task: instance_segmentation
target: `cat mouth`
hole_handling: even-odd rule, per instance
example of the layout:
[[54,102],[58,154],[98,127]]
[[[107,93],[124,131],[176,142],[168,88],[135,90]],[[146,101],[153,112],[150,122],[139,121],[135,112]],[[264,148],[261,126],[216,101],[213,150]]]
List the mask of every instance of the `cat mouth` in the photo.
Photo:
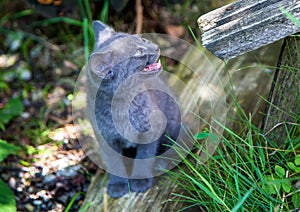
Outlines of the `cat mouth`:
[[142,72],[150,73],[151,71],[151,73],[156,72],[158,72],[162,70],[162,66],[160,61],[158,58],[158,61],[146,66],[143,70]]

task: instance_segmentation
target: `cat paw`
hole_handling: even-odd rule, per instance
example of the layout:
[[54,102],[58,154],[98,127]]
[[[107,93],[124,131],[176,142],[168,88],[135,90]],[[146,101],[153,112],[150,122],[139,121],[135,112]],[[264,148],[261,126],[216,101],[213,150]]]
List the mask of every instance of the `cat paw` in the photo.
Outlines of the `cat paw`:
[[108,184],[107,187],[107,191],[110,196],[114,198],[118,198],[123,196],[124,195],[129,192],[129,188],[127,183],[119,182],[118,183]]
[[152,187],[153,183],[153,178],[149,178],[145,179],[132,179],[128,182],[130,182],[130,185],[131,191],[136,192],[144,192],[150,188]]

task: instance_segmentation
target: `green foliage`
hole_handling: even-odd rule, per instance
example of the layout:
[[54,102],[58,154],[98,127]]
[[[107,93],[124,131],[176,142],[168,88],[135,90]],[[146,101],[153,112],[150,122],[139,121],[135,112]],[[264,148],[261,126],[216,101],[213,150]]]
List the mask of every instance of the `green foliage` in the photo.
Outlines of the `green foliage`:
[[298,167],[292,162],[288,162],[287,165],[288,166],[290,170],[294,171],[296,173],[300,173],[300,167]]
[[[26,137],[28,137],[34,146],[37,145],[44,144],[49,142],[52,140],[49,138],[49,134],[51,131],[51,127],[52,127],[49,123],[47,126],[43,118],[45,113],[45,109],[41,109],[38,117],[32,117],[28,123],[24,126],[24,133]],[[40,152],[35,149],[37,148],[27,145],[26,150],[28,154],[38,154],[36,153]]]
[[[16,210],[16,203],[14,195],[11,189],[0,179],[0,211],[11,212],[15,212]],[[14,145],[10,144],[5,141],[0,139],[0,162],[4,160],[9,154],[16,154],[20,149],[20,148]]]
[[216,143],[218,142],[218,137],[213,133],[206,132],[202,132],[197,134],[196,134],[193,136],[195,140],[201,140],[208,139],[213,142],[217,142]]
[[[244,124],[244,132],[240,135],[225,127],[226,137],[222,137],[222,147],[219,147],[216,154],[212,155],[204,165],[198,155],[194,153],[189,153],[187,158],[183,158],[183,167],[179,166],[179,172],[170,171],[171,179],[174,180],[181,189],[185,190],[187,195],[174,194],[178,201],[185,201],[189,205],[186,209],[193,206],[198,206],[202,208],[206,211],[271,211],[279,207],[283,208],[283,211],[289,211],[299,207],[299,200],[300,194],[299,189],[294,186],[300,178],[300,169],[299,162],[300,154],[299,149],[296,148],[300,143],[299,139],[291,135],[285,145],[279,149],[276,145],[261,135],[260,130],[255,128],[248,119]],[[204,131],[195,135],[194,139],[201,140],[196,144],[196,148],[201,149],[202,139],[215,138],[217,137],[213,133]],[[176,151],[181,155],[182,147],[175,147]]]
[[[64,212],[69,212],[71,208],[74,204],[76,200],[80,195],[84,195],[86,193],[82,192],[77,192],[73,197],[67,206]],[[81,209],[80,211],[82,211],[82,212],[86,210]]]
[[3,130],[5,130],[5,124],[8,124],[11,120],[13,118],[17,116],[21,115],[24,109],[23,105],[20,99],[16,98],[12,99],[10,99],[5,106],[1,109],[0,110],[0,128]]
[[210,133],[206,132],[202,132],[198,133],[194,135],[194,139],[199,140],[200,140],[204,139],[208,137]]
[[84,212],[88,210],[88,208],[94,203],[88,202],[80,208],[79,212]]
[[15,199],[14,194],[10,188],[0,179],[0,211],[7,212],[13,212],[17,211],[16,208],[16,203]]
[[[291,176],[299,174],[300,167],[295,166],[294,162],[289,162],[284,166],[288,168],[286,169],[278,165],[275,165],[274,172],[278,176],[274,177],[270,175],[265,176],[265,182],[266,183],[262,184],[262,189],[267,193],[271,195],[273,194],[277,194],[277,192],[283,192],[288,193],[292,191],[293,189],[291,182],[291,180],[287,179],[286,176],[287,172]],[[299,156],[300,155],[296,155],[295,163],[296,161]]]
[[297,155],[295,159],[295,161],[294,161],[296,166],[300,166],[300,155]]
[[100,14],[100,20],[105,23],[107,23],[108,19],[109,11],[109,0],[104,0],[104,4]]
[[295,208],[299,208],[300,206],[300,192],[298,192],[294,194],[292,198],[292,201]]
[[2,162],[8,155],[12,154],[16,154],[20,149],[21,148],[14,145],[10,144],[5,141],[1,139],[0,140],[0,162]]
[[283,13],[293,22],[299,27],[300,27],[300,20],[299,20],[285,9],[286,8],[281,8],[282,13]]
[[275,172],[278,177],[283,178],[285,177],[285,172],[284,168],[283,168],[280,166],[279,165],[275,165]]

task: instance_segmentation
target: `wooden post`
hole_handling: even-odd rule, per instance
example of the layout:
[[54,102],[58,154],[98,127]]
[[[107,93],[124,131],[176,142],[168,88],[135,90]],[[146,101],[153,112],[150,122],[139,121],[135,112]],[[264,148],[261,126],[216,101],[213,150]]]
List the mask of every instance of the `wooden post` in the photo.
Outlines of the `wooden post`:
[[286,139],[287,133],[294,125],[299,127],[300,121],[299,115],[300,111],[300,77],[300,37],[290,37],[286,38],[282,48],[281,54],[276,72],[274,78],[273,83],[269,97],[269,102],[267,110],[263,124],[263,130],[268,137],[275,143],[282,144]]

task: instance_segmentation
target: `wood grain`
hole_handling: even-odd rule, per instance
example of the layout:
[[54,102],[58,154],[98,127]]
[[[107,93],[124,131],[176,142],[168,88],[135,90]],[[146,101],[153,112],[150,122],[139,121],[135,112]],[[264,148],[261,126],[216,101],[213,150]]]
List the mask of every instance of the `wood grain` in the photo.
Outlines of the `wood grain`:
[[202,45],[219,58],[226,60],[259,48],[300,31],[300,28],[283,13],[283,10],[291,14],[299,20],[300,20],[300,0],[241,0],[210,12],[202,16],[198,20],[198,24],[202,33]]
[[287,133],[295,126],[299,126],[300,95],[300,36],[296,37],[290,37],[286,39],[284,43],[276,72],[273,81],[273,83],[269,97],[269,102],[263,127],[263,130],[267,136],[271,141],[276,143],[280,145],[286,141],[287,137]]

